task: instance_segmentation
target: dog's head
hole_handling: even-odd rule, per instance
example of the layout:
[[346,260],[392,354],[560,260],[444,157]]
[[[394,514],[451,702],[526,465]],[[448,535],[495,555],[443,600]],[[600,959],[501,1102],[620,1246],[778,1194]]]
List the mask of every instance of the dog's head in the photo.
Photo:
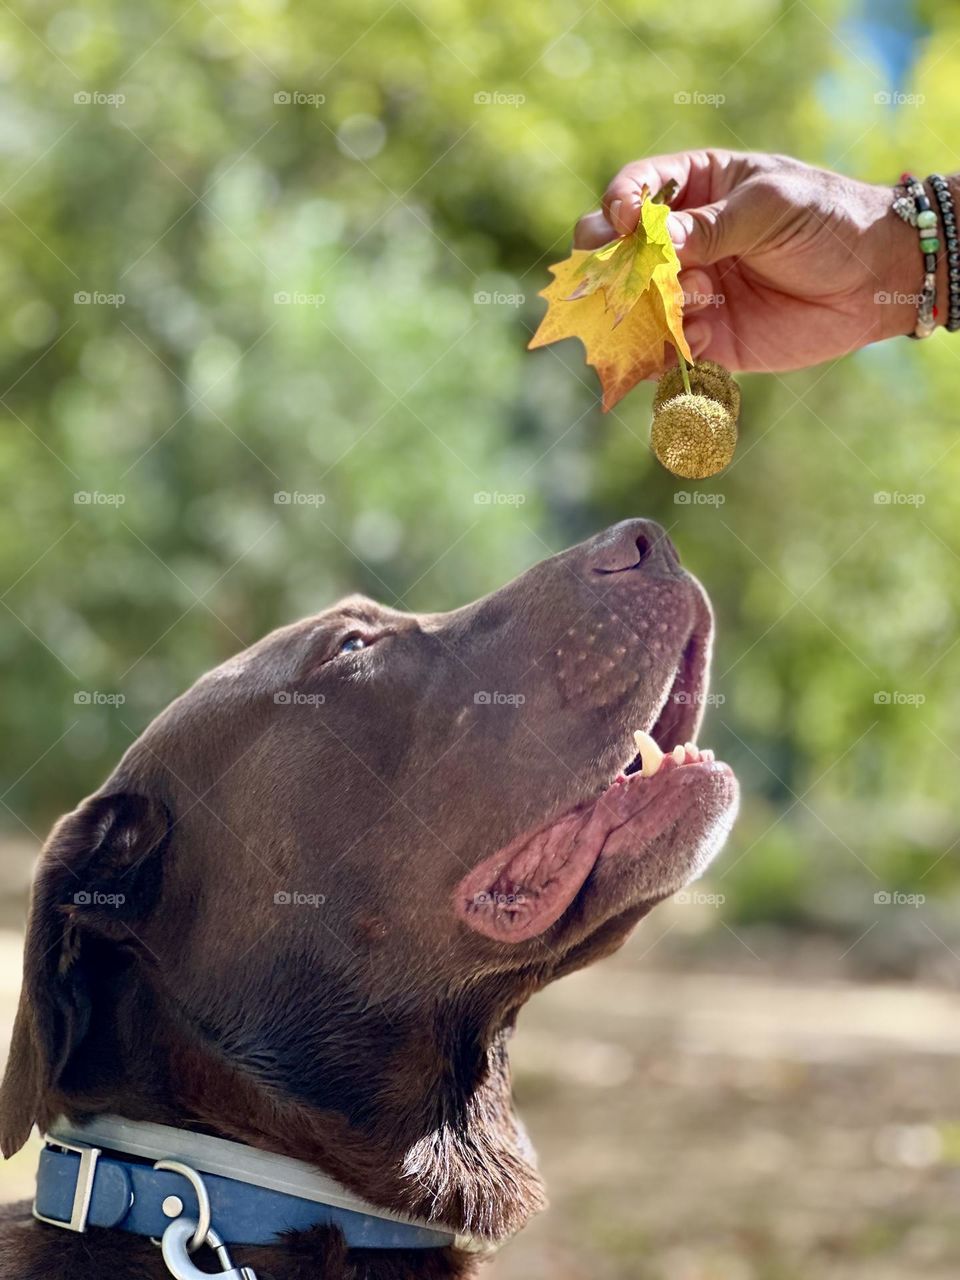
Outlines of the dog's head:
[[[114,1110],[160,1120],[209,1124],[226,1134],[281,1147],[280,1110],[326,1118],[397,1166],[396,1178],[424,1182],[439,1132],[475,1126],[479,1106],[520,1162],[523,1148],[505,1103],[502,1039],[524,999],[548,980],[615,948],[649,907],[701,872],[733,822],[737,789],[731,770],[692,749],[706,693],[712,626],[708,601],[658,526],[631,520],[538,565],[492,595],[451,613],[413,616],[356,597],[268,637],[204,677],[151,724],[100,791],[58,825],[44,853],[34,894],[21,1007],[0,1112],[6,1150],[58,1110]],[[434,1187],[428,1204],[469,1225],[468,1192],[447,1211]],[[381,1191],[409,1209],[425,1207],[415,1198]],[[351,1167],[330,1169],[350,1182]]]

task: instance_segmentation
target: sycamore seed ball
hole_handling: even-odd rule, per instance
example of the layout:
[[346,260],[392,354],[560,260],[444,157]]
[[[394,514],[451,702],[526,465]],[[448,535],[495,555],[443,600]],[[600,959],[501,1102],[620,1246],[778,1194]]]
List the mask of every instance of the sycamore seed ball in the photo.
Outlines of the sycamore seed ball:
[[654,415],[651,436],[651,445],[658,460],[672,473],[686,479],[704,479],[722,471],[732,461],[737,441],[736,419],[725,405],[704,395],[680,394],[660,405]]
[[[702,360],[689,367],[688,374],[692,393],[708,397],[723,404],[736,421],[740,410],[740,389],[730,372],[716,361]],[[680,365],[675,365],[664,373],[658,383],[653,405],[655,413],[666,402],[685,392]]]
[[732,461],[737,439],[737,419],[740,407],[740,390],[729,371],[716,362],[703,360],[688,368],[690,392],[685,390],[682,368],[678,365],[664,373],[659,381],[653,403],[654,413],[651,441],[654,453],[667,469],[684,479],[703,479],[721,472]]

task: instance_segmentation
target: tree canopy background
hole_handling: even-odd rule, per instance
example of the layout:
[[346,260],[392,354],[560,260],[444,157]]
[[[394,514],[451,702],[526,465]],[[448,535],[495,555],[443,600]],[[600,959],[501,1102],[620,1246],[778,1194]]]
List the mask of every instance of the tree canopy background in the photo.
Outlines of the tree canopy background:
[[[724,476],[695,488],[673,480],[648,453],[649,388],[601,417],[596,383],[576,343],[528,354],[549,263],[567,255],[572,225],[626,159],[704,144],[787,152],[875,181],[960,167],[954,141],[960,132],[960,13],[942,5],[892,11],[825,0],[519,5],[501,0],[284,1],[98,3],[77,8],[35,0],[5,18],[0,343],[4,368],[0,540],[6,826],[36,833],[94,787],[153,713],[201,672],[268,630],[357,589],[410,609],[451,607],[495,587],[546,554],[629,514],[658,517],[712,593],[719,621],[714,705],[701,737],[739,770],[744,812],[714,880],[729,927],[765,922],[812,925],[856,938],[895,912],[913,929],[946,937],[958,882],[958,589],[960,585],[960,344],[942,332],[926,344],[897,341],[807,373],[745,377],[739,458]],[[882,900],[898,890],[926,895],[922,911]]]

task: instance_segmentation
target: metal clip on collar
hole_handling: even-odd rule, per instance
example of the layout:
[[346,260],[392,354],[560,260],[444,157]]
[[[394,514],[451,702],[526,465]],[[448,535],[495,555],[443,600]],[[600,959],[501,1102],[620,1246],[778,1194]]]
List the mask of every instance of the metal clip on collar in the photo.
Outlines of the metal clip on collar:
[[[210,1280],[211,1275],[217,1280],[257,1280],[256,1272],[246,1267],[234,1267],[226,1246],[212,1227],[209,1197],[201,1176],[193,1169],[182,1163],[170,1160],[157,1162],[153,1167],[179,1173],[189,1181],[197,1195],[199,1210],[199,1222],[178,1215],[164,1231],[160,1244],[163,1259],[173,1280]],[[189,1255],[205,1244],[210,1247],[216,1255],[221,1267],[220,1272],[212,1273],[202,1270],[193,1264]]]
[[207,1233],[205,1242],[215,1252],[222,1269],[215,1273],[206,1272],[194,1265],[189,1256],[189,1244],[197,1225],[193,1220],[181,1217],[174,1220],[165,1230],[161,1243],[162,1256],[170,1274],[177,1280],[210,1280],[211,1275],[217,1280],[258,1280],[253,1270],[246,1267],[234,1267],[227,1249],[217,1233],[211,1227]]

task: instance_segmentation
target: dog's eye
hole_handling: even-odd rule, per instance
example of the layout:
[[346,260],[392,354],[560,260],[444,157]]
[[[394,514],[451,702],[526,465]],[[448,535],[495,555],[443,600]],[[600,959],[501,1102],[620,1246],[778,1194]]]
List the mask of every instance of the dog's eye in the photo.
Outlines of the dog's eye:
[[368,641],[361,635],[357,633],[352,633],[344,638],[341,642],[337,652],[341,654],[358,651],[368,646]]

